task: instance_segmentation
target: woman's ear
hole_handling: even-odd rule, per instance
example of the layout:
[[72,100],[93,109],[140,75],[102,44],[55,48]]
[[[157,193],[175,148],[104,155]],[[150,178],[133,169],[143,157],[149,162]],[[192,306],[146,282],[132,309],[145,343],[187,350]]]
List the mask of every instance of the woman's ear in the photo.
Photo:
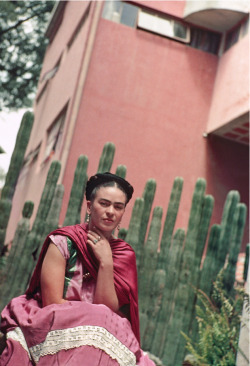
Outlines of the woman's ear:
[[90,214],[91,214],[91,201],[87,201],[87,213]]

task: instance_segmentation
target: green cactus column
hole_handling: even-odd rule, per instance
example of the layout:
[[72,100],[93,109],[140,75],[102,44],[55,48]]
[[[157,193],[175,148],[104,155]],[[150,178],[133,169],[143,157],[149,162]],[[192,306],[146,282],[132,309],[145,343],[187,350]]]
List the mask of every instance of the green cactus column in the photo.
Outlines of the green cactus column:
[[229,251],[229,246],[234,217],[237,205],[239,203],[240,197],[239,192],[235,191],[230,191],[227,196],[224,206],[223,211],[221,225],[221,230],[218,251],[215,260],[216,268],[217,266],[217,271],[216,276],[221,269],[224,265],[226,257]]
[[87,177],[88,157],[81,154],[78,159],[77,165],[75,171],[74,178],[71,190],[69,201],[65,218],[63,224],[63,226],[73,225],[81,222],[80,216],[82,204],[84,198],[84,194],[87,181]]
[[161,303],[161,307],[158,314],[157,321],[155,327],[155,331],[152,335],[150,351],[151,352],[159,357],[163,354],[165,347],[166,341],[168,334],[169,329],[168,325],[170,320],[171,315],[173,306],[175,293],[178,282],[179,276],[179,271],[181,263],[182,255],[182,250],[185,238],[185,231],[182,229],[177,229],[174,235],[171,250],[169,254],[170,258],[168,262],[168,267],[166,271],[166,280]]
[[45,233],[49,233],[58,228],[59,223],[59,219],[64,193],[64,187],[62,184],[58,184],[56,187],[54,196],[50,207],[46,221]]
[[231,237],[229,250],[228,263],[224,275],[224,285],[228,295],[233,295],[237,262],[244,231],[246,219],[247,209],[244,203],[237,204],[232,226]]
[[[135,202],[133,208],[131,217],[128,230],[126,236],[126,241],[131,245],[135,252],[136,256],[136,260],[138,261],[140,254],[141,249],[139,246],[139,239],[141,224],[142,217],[144,205],[144,199],[139,197],[135,199]],[[138,267],[138,262],[137,265]]]
[[28,111],[24,113],[19,130],[17,136],[15,146],[12,155],[8,171],[6,176],[5,183],[2,189],[1,195],[0,206],[0,256],[2,251],[4,244],[8,222],[10,216],[11,208],[11,203],[15,190],[20,171],[22,167],[23,162],[25,153],[29,140],[34,118],[31,112]]
[[50,166],[45,184],[35,219],[31,230],[28,235],[26,243],[19,265],[19,276],[18,287],[20,295],[25,291],[29,281],[32,272],[34,268],[45,238],[48,233],[45,232],[46,228],[46,221],[52,201],[54,196],[58,178],[60,173],[61,165],[59,161],[53,161]]
[[142,197],[144,200],[144,206],[141,224],[140,235],[139,241],[141,246],[143,242],[144,243],[148,226],[149,220],[150,215],[154,198],[156,189],[156,181],[153,179],[148,179],[146,183]]
[[[201,264],[202,256],[204,250],[209,228],[213,209],[214,205],[214,200],[212,196],[208,195],[203,198],[200,221],[198,225],[196,240],[196,248],[193,260],[193,265],[191,269],[188,287],[188,299],[185,310],[185,317],[183,317],[182,331],[186,333],[190,332],[192,328],[192,324],[195,313],[196,296],[195,289],[199,287],[200,272],[200,268]],[[175,360],[176,364],[181,364],[182,360],[183,361],[186,350],[185,349],[186,342],[184,337],[179,337],[179,343],[178,348]]]
[[164,350],[162,358],[165,363],[168,360],[169,365],[177,366],[181,364],[185,345],[180,347],[180,331],[189,326],[191,314],[187,313],[188,305],[190,298],[190,291],[194,292],[191,286],[192,271],[199,271],[199,268],[195,267],[195,260],[196,246],[203,206],[206,183],[204,179],[199,178],[196,183],[192,200],[192,204],[190,212],[188,227],[182,259],[178,284],[176,290],[176,295],[174,309],[171,320],[167,341],[168,346]]
[[6,264],[4,269],[1,273],[0,286],[0,294],[1,292],[0,301],[0,311],[10,300],[10,299],[18,295],[16,278],[20,277],[19,276],[19,267],[20,259],[23,254],[23,249],[26,243],[27,238],[30,227],[30,218],[33,212],[34,203],[30,201],[26,201],[24,205],[22,213],[22,217],[17,226],[12,244],[9,255],[7,258]]
[[139,273],[138,274],[139,292],[140,312],[145,314],[147,310],[152,299],[150,294],[152,278],[155,270],[156,269],[157,251],[161,226],[162,212],[162,208],[157,206],[154,209],[151,223],[150,228],[146,242],[142,253],[143,263],[140,267]]
[[109,142],[107,142],[104,146],[101,157],[100,158],[99,164],[97,172],[100,173],[110,171],[113,162],[115,151],[115,146],[113,143]]
[[158,257],[158,261],[157,268],[167,269],[167,261],[169,257],[169,253],[173,234],[177,216],[179,208],[180,202],[183,186],[183,178],[177,176],[174,180],[173,186],[171,192],[169,203],[163,229],[162,238],[160,246],[160,252]]
[[114,173],[124,179],[126,178],[126,175],[127,169],[125,165],[118,165],[116,171],[116,173]]

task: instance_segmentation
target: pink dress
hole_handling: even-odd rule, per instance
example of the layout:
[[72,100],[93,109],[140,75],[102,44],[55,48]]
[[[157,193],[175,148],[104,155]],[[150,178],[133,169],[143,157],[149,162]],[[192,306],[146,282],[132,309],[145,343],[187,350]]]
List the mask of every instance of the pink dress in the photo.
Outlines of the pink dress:
[[95,285],[95,280],[90,276],[77,256],[77,252],[71,241],[65,236],[56,235],[50,237],[67,261],[65,277],[64,297],[68,302],[61,304],[53,304],[45,307],[41,307],[41,297],[39,293],[33,298],[27,299],[26,295],[13,299],[2,312],[2,329],[7,328],[7,346],[0,358],[0,366],[29,366],[34,365],[45,366],[75,366],[79,365],[84,366],[133,366],[137,365],[144,366],[151,366],[155,365],[141,349],[128,320],[113,312],[105,305],[93,304]]

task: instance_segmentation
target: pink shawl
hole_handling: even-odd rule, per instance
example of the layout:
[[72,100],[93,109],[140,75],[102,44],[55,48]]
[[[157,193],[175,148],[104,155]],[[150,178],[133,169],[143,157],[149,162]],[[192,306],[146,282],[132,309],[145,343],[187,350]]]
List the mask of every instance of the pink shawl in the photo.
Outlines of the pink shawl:
[[[134,333],[140,343],[138,303],[138,295],[137,274],[135,253],[129,244],[120,239],[112,239],[110,243],[113,255],[114,271],[114,278],[115,286],[120,305],[129,304],[130,308],[131,325]],[[44,258],[48,247],[51,241],[49,235],[63,235],[68,237],[75,243],[79,253],[86,267],[92,276],[96,279],[98,270],[98,263],[95,257],[89,250],[87,243],[87,233],[88,227],[86,223],[81,225],[68,226],[56,230],[49,234],[47,237],[42,248],[37,264],[31,279],[28,290],[26,292],[27,295],[33,295],[40,288],[40,276],[42,264]]]

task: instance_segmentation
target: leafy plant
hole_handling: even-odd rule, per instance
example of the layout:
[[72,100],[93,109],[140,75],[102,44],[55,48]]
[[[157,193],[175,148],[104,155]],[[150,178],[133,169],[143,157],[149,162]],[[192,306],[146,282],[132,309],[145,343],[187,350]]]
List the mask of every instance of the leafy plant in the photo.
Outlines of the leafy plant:
[[201,306],[196,306],[196,310],[198,325],[198,340],[194,343],[186,334],[182,333],[187,341],[186,347],[190,353],[186,358],[184,365],[203,366],[213,365],[220,366],[235,366],[237,352],[241,352],[246,360],[247,358],[239,348],[238,344],[242,310],[244,300],[249,304],[249,296],[245,291],[243,287],[239,287],[235,289],[235,297],[229,297],[225,291],[223,283],[224,269],[222,269],[217,276],[213,286],[213,291],[210,299],[205,293],[200,290],[197,291],[197,295],[200,300]]

